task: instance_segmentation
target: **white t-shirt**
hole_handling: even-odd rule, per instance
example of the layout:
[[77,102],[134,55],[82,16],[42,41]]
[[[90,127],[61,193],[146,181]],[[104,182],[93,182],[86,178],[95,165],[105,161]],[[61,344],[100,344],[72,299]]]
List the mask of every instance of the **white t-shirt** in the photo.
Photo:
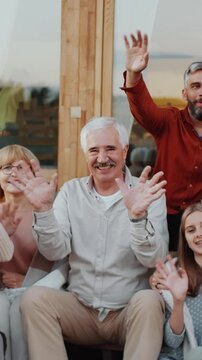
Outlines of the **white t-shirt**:
[[99,194],[95,189],[94,187],[93,190],[93,191],[95,195],[104,201],[106,209],[109,209],[117,200],[121,198],[121,191],[119,190],[113,194],[112,195],[108,195],[104,196]]

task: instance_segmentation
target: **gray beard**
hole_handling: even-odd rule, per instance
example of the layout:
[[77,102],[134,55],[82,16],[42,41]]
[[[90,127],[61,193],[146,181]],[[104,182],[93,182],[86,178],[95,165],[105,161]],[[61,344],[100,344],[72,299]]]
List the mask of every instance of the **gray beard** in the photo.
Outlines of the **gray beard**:
[[188,104],[188,106],[190,113],[194,119],[199,120],[197,121],[202,121],[202,109],[196,108],[194,104],[195,103],[193,103],[189,101]]

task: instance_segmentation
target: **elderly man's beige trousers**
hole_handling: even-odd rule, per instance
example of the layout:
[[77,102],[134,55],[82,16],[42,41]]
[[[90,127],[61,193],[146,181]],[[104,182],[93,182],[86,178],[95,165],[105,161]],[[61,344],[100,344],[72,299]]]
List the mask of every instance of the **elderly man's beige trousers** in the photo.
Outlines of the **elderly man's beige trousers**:
[[124,360],[157,360],[161,348],[163,335],[164,313],[164,303],[161,297],[157,291],[149,290],[143,290],[136,293],[126,308],[114,311],[110,311],[104,320],[100,321],[98,317],[98,311],[82,304],[75,295],[67,292],[43,287],[34,287],[28,289],[23,296],[21,304],[22,315],[28,342],[29,356],[29,360],[66,360],[68,357],[64,344],[64,336],[70,343],[86,345],[90,345],[108,343],[121,344],[124,348]]

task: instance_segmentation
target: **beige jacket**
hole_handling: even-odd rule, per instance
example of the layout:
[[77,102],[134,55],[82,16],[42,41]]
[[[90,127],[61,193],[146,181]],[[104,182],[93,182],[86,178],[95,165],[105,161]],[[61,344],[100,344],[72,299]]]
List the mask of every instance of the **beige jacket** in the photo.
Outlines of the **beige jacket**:
[[2,224],[0,222],[0,262],[9,261],[10,261],[13,255],[14,251],[14,247],[13,243],[10,239]]
[[[128,217],[128,212],[123,202],[121,194],[110,208],[106,209],[104,202],[94,192],[92,186],[92,176],[83,178],[71,180],[64,184],[57,196],[54,205],[54,209],[46,212],[35,213],[34,229],[38,243],[39,250],[44,256],[53,261],[61,259],[68,255],[69,259],[68,291],[75,293],[84,303],[95,308],[117,309],[126,306],[132,296],[138,291],[149,287],[148,280],[151,270],[155,265],[157,259],[165,259],[168,249],[168,238],[165,196],[150,205],[148,209],[148,219],[133,224]],[[137,178],[131,176],[130,172],[126,169],[125,182],[132,187],[136,185]]]

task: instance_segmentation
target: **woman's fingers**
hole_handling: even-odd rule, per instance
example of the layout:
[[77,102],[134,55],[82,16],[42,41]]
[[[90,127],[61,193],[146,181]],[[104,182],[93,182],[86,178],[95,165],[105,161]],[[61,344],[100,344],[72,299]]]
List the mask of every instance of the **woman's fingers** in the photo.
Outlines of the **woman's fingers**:
[[52,175],[50,182],[50,186],[53,191],[56,191],[58,182],[58,174],[56,173]]

